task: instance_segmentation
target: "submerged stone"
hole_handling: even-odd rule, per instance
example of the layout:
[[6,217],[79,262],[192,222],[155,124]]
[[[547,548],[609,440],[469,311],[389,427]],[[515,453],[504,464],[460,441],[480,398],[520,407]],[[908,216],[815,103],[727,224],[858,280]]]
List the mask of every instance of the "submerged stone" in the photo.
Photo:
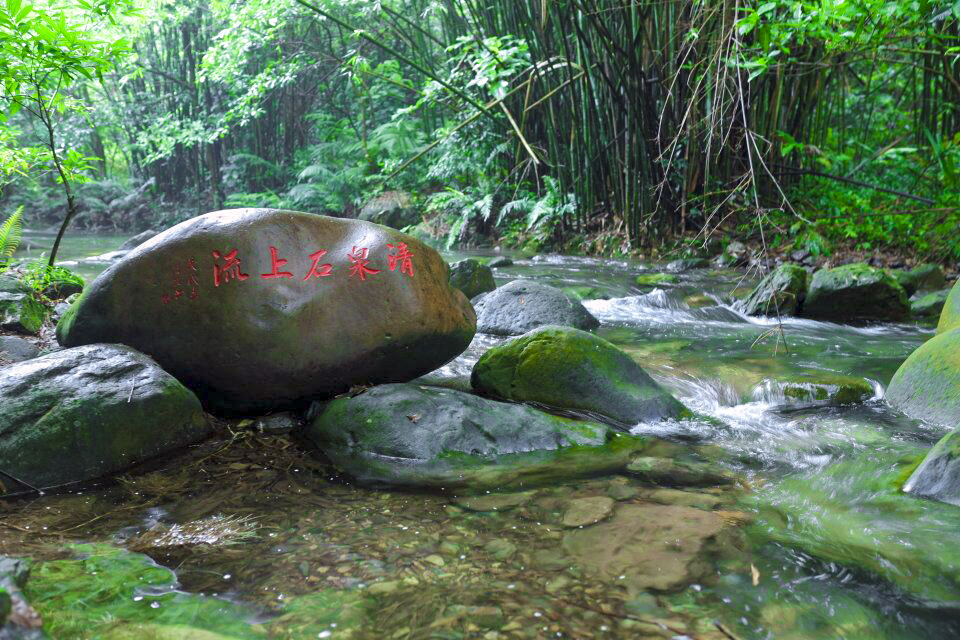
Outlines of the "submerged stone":
[[906,319],[909,315],[909,306],[906,293],[893,277],[884,271],[860,262],[829,269],[822,269],[814,273],[802,310],[803,317],[839,322],[858,323],[873,321],[897,321]]
[[66,547],[71,553],[69,557],[37,563],[24,590],[44,620],[44,630],[53,638],[101,638],[115,640],[139,639],[150,640],[216,640],[220,638],[242,639],[264,637],[247,622],[256,612],[225,600],[182,592],[172,571],[159,566],[148,557],[104,544],[74,544]]
[[556,288],[530,280],[518,279],[500,287],[481,298],[475,305],[477,316],[477,331],[495,335],[520,335],[535,328],[546,325],[564,325],[586,330],[597,328],[600,323],[580,302],[571,298]]
[[632,456],[648,447],[649,439],[621,434],[606,425],[552,416],[527,406],[493,401],[462,392],[409,384],[392,384],[375,387],[357,396],[315,404],[303,436],[341,469],[363,483],[453,489],[507,488],[556,482],[573,478],[614,473],[624,468]]
[[450,284],[464,293],[469,300],[482,293],[493,291],[496,287],[491,268],[474,259],[470,258],[455,263],[450,266]]
[[960,431],[954,430],[947,434],[936,444],[909,478],[902,488],[904,492],[960,506]]
[[689,413],[684,406],[661,387],[628,355],[606,340],[586,332],[565,327],[548,326],[536,329],[487,351],[474,366],[471,378],[472,387],[480,393],[519,402],[536,402],[559,408],[587,411],[601,415],[627,425],[679,417]]
[[636,276],[633,280],[637,286],[643,288],[652,288],[675,284],[679,282],[679,278],[675,275],[667,273],[661,273],[657,274],[644,274]]
[[933,337],[918,348],[907,358],[894,375],[887,389],[886,398],[890,405],[913,418],[952,428],[960,423],[960,329],[954,329]]
[[48,308],[40,301],[31,288],[11,274],[1,274],[0,279],[0,328],[22,333],[31,334],[37,333],[41,327],[49,312]]
[[737,483],[737,477],[732,473],[707,463],[689,462],[667,458],[642,456],[634,459],[627,465],[626,470],[630,474],[653,484],[673,486],[706,486],[729,485]]
[[298,212],[263,209],[242,209],[206,214],[177,225],[135,249],[95,280],[58,324],[58,338],[66,347],[103,341],[123,342],[148,354],[199,395],[208,407],[231,412],[271,409],[344,392],[354,385],[408,380],[432,370],[463,352],[475,332],[475,314],[463,294],[449,286],[447,265],[434,250],[407,236],[378,225]]
[[807,271],[801,267],[793,264],[786,263],[767,274],[746,298],[736,303],[735,307],[746,315],[757,316],[792,316],[797,314],[806,296],[808,277]]
[[858,403],[870,399],[874,394],[873,386],[867,379],[851,376],[847,376],[825,372],[803,372],[772,379],[764,379],[751,393],[753,399],[770,403],[793,402],[824,402],[841,405]]
[[942,309],[936,331],[939,334],[956,328],[960,328],[960,281],[959,279],[950,291]]
[[604,520],[612,515],[614,511],[615,502],[613,498],[606,496],[589,496],[570,500],[561,522],[565,527],[572,528],[588,526]]
[[150,358],[126,346],[95,344],[56,352],[0,369],[0,467],[4,472],[4,483],[9,485],[10,476],[31,487],[43,488],[92,479],[121,470],[139,462],[197,441],[209,434],[211,430],[196,396],[163,370]]
[[716,513],[688,507],[645,504],[626,504],[619,506],[611,519],[589,527],[568,532],[563,538],[563,547],[586,571],[634,590],[675,591],[704,578],[712,571],[709,562],[710,555],[726,544],[725,535],[730,525]]

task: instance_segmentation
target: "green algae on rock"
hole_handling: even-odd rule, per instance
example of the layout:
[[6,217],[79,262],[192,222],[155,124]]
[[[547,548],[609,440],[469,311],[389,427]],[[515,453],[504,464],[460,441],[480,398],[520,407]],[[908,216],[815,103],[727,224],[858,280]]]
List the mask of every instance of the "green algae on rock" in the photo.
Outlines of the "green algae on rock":
[[124,345],[95,344],[60,351],[4,367],[0,381],[0,469],[29,487],[42,488],[89,480],[124,469],[144,460],[200,440],[212,431],[196,396],[146,356]]
[[765,379],[754,390],[752,394],[753,399],[771,402],[826,402],[839,405],[860,403],[874,396],[874,386],[866,379],[853,376],[847,376],[825,372],[801,372],[775,379]]
[[633,457],[650,445],[650,439],[622,434],[605,425],[553,416],[524,405],[499,402],[457,391],[406,384],[391,384],[375,387],[359,395],[336,399],[325,404],[315,403],[303,436],[337,466],[363,484],[470,490],[515,488],[622,471]]
[[539,403],[559,408],[588,411],[627,425],[681,417],[689,413],[684,406],[661,387],[626,353],[607,341],[590,333],[565,327],[547,326],[536,329],[487,351],[477,362],[470,378],[474,389],[483,394],[514,401]]
[[936,444],[910,476],[903,486],[903,492],[936,500],[954,505],[960,506],[960,430],[953,430],[947,434]]
[[926,319],[939,318],[950,293],[949,288],[944,290],[926,293],[924,294],[918,293],[910,298],[911,312],[914,317]]
[[833,268],[820,270],[814,273],[802,310],[802,316],[810,318],[845,323],[858,323],[874,321],[896,321],[906,319],[909,315],[909,305],[906,293],[891,275],[882,270],[863,263],[855,263]]
[[[244,639],[265,638],[266,634],[255,629],[250,623],[257,612],[223,600],[177,591],[177,579],[170,570],[159,566],[146,556],[104,544],[73,544],[67,546],[71,557],[35,563],[24,591],[44,621],[44,630],[54,638],[65,640],[96,637],[118,640],[129,638],[167,640],[194,638],[209,640],[220,638]],[[145,633],[136,636],[138,628]]]
[[960,280],[951,289],[942,309],[936,331],[939,334],[956,328],[960,328]]
[[379,225],[300,212],[265,209],[240,209],[209,213],[181,223],[141,245],[101,274],[85,291],[57,325],[57,337],[64,346],[117,341],[145,352],[200,396],[207,407],[235,413],[288,406],[345,392],[353,385],[410,380],[439,367],[464,351],[476,331],[475,314],[468,300],[449,284],[448,265],[437,252],[407,235]]
[[748,297],[736,303],[735,307],[746,315],[757,316],[766,316],[771,315],[792,316],[798,313],[806,296],[808,280],[808,274],[806,270],[797,265],[787,263],[779,266],[763,278],[753,290]]
[[49,313],[48,307],[38,300],[33,290],[11,274],[0,274],[0,328],[30,334],[38,332]]
[[886,393],[887,401],[895,408],[913,418],[952,428],[960,423],[960,329],[953,329],[932,338],[915,350],[902,364],[892,378]]
[[464,293],[469,300],[482,293],[493,291],[496,286],[491,268],[472,258],[468,258],[454,263],[450,267],[450,284]]
[[908,271],[904,270],[897,270],[892,272],[893,276],[904,289],[910,297],[918,291],[931,291],[939,289],[945,286],[946,279],[942,269],[939,265],[925,263],[919,265]]
[[652,288],[667,285],[677,284],[680,281],[677,275],[665,273],[660,273],[656,274],[642,274],[635,277],[634,281],[637,286],[643,288]]

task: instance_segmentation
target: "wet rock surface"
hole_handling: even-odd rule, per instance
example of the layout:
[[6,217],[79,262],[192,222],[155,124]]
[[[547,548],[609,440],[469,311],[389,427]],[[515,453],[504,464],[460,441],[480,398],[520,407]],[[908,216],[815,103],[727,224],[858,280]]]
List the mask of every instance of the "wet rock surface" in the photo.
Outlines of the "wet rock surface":
[[530,280],[521,279],[513,281],[487,294],[475,302],[478,332],[496,335],[520,335],[535,328],[546,325],[561,325],[587,330],[599,327],[599,321],[586,310],[580,302],[571,298],[556,288]]
[[469,300],[482,293],[492,291],[497,287],[490,267],[481,263],[475,259],[469,258],[453,263],[450,267],[450,282],[452,286],[462,291]]
[[960,506],[960,431],[954,430],[943,437],[925,457],[903,486],[903,491],[918,496],[928,498],[955,505]]
[[906,293],[893,277],[881,270],[861,263],[856,263],[828,269],[821,269],[813,274],[801,314],[809,318],[845,323],[861,323],[875,321],[897,321],[907,319],[910,310]]
[[891,405],[911,417],[951,428],[960,423],[960,329],[954,329],[938,335],[923,344],[908,357],[894,375],[887,389],[886,398]]
[[137,248],[95,280],[57,326],[58,338],[65,347],[104,341],[123,342],[146,353],[198,394],[208,407],[231,412],[278,408],[313,398],[328,397],[360,384],[408,380],[438,367],[461,352],[474,336],[475,315],[464,295],[449,286],[446,262],[433,250],[410,237],[377,225],[297,212],[262,209],[244,209],[210,213],[177,225]]
[[627,504],[618,506],[611,520],[565,534],[563,542],[564,549],[585,569],[608,580],[618,580],[635,590],[674,591],[704,577],[709,570],[708,554],[730,525],[717,514],[684,506]]
[[948,298],[950,291],[948,288],[940,291],[925,293],[919,292],[913,295],[909,300],[911,308],[911,312],[914,317],[928,319],[938,319]]
[[32,342],[16,336],[12,336],[0,335],[0,366],[15,362],[19,362],[36,357],[39,353],[39,348]]
[[743,300],[737,302],[736,308],[747,315],[756,316],[790,316],[797,315],[806,297],[808,278],[808,272],[801,267],[791,264],[783,264],[765,276],[749,295]]
[[431,487],[480,489],[542,484],[553,480],[609,473],[624,469],[632,452],[642,451],[649,442],[645,438],[623,435],[604,425],[553,416],[523,405],[498,402],[455,391],[409,384],[392,384],[376,387],[354,397],[337,399],[312,409],[315,414],[303,432],[303,437],[328,457],[339,468],[364,484],[400,485],[423,488]]
[[3,471],[3,483],[10,489],[42,488],[89,480],[127,468],[136,463],[200,440],[211,432],[197,398],[147,356],[121,345],[96,344],[61,351],[0,369],[0,467]]
[[960,328],[960,280],[958,280],[951,289],[945,302],[942,308],[936,331],[939,334],[955,328]]
[[535,402],[559,408],[582,410],[601,415],[626,425],[679,417],[689,413],[682,404],[661,387],[628,355],[606,340],[586,332],[566,327],[549,326],[536,329],[485,352],[473,368],[471,383],[475,390],[486,395],[521,402]]

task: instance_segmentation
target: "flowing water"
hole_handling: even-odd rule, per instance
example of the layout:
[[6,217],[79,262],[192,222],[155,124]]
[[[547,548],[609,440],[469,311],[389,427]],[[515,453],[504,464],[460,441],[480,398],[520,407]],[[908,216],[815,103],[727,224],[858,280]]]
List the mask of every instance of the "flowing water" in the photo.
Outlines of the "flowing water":
[[[885,406],[884,388],[903,359],[933,333],[929,327],[887,324],[858,328],[798,319],[772,320],[743,317],[728,304],[752,284],[736,271],[693,270],[661,289],[641,290],[632,284],[636,274],[658,271],[654,264],[548,255],[496,270],[498,284],[524,276],[576,292],[602,324],[597,332],[627,352],[701,418],[681,423],[633,426],[633,433],[656,435],[745,475],[749,491],[715,493],[748,515],[739,561],[717,558],[700,581],[679,593],[639,597],[583,574],[555,551],[562,533],[553,506],[575,496],[611,490],[616,481],[592,480],[541,490],[533,502],[515,511],[478,512],[448,497],[358,489],[284,439],[240,434],[241,425],[227,425],[230,439],[206,445],[151,472],[81,494],[42,498],[20,509],[20,528],[59,531],[57,543],[79,539],[142,550],[177,573],[146,598],[169,608],[169,597],[203,593],[246,612],[230,614],[231,625],[205,619],[198,604],[191,619],[164,620],[221,631],[225,637],[290,637],[477,638],[538,637],[811,638],[943,638],[960,636],[960,509],[899,494],[895,486],[946,429],[912,421]],[[784,381],[801,374],[843,374],[869,379],[875,396],[864,403],[837,406],[786,393]],[[426,378],[463,386],[477,357],[501,339],[478,335],[463,355]],[[121,239],[68,239],[62,257],[72,259],[116,249]],[[199,526],[205,536],[242,532],[231,544],[201,553],[189,545],[190,528]],[[180,540],[163,544],[142,538],[159,521],[161,533]],[[354,605],[366,616],[348,632]],[[263,448],[285,451],[282,466]],[[373,599],[356,605],[357,593]]]

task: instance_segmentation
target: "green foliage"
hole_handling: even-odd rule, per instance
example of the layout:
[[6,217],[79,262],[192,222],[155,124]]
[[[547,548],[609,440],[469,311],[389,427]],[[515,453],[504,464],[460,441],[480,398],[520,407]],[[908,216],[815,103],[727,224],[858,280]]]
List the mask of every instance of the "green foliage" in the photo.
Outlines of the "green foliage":
[[10,260],[18,247],[22,237],[22,216],[24,207],[21,205],[18,209],[5,220],[0,227],[0,269],[4,268]]
[[59,266],[52,267],[45,263],[34,261],[27,264],[23,270],[20,279],[40,295],[53,285],[62,286],[72,284],[82,288],[85,284],[82,278],[66,268]]

